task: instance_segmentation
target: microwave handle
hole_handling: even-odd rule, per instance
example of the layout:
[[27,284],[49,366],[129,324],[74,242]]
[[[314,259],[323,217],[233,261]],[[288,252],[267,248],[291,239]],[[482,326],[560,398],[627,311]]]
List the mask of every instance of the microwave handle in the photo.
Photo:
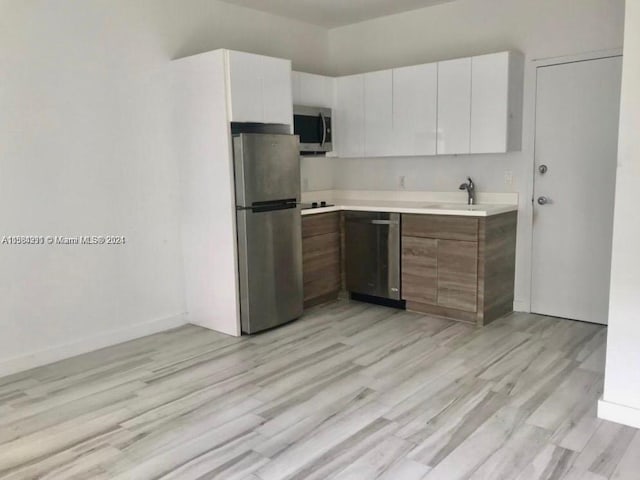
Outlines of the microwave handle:
[[327,131],[327,127],[325,118],[323,114],[324,113],[321,113],[319,114],[322,122],[322,139],[321,146],[324,146],[326,141]]

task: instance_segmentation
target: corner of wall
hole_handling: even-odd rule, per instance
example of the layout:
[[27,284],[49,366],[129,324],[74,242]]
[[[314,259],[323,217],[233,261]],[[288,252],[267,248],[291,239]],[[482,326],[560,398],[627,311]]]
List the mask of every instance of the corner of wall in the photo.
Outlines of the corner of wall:
[[70,343],[57,345],[46,349],[10,358],[0,359],[0,377],[13,374],[97,350],[181,326],[188,324],[185,313],[137,324],[125,328],[117,329],[94,336],[78,340]]

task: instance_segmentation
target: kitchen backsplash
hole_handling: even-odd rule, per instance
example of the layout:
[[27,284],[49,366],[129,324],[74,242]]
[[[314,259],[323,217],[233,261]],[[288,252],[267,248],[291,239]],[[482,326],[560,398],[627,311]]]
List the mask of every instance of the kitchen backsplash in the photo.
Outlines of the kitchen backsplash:
[[493,155],[469,155],[438,157],[424,157],[348,158],[303,157],[301,163],[302,190],[306,192],[324,190],[367,190],[448,191],[455,190],[468,176],[472,177],[479,191],[524,193],[527,187],[522,181],[528,177],[522,169],[526,167],[526,162],[522,161],[521,152]]
[[301,157],[301,179],[303,192],[316,191],[333,190],[333,172],[335,159],[331,158],[310,156]]

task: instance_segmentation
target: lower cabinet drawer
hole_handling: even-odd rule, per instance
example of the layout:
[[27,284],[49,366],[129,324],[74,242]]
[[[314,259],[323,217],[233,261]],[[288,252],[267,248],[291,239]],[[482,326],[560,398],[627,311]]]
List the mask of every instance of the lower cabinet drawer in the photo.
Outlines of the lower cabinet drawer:
[[306,238],[331,233],[340,233],[340,212],[329,212],[331,213],[315,214],[302,216],[302,237]]
[[439,215],[403,214],[402,219],[402,235],[406,236],[430,238],[435,239],[456,240],[478,242],[478,219],[474,217],[451,216]]

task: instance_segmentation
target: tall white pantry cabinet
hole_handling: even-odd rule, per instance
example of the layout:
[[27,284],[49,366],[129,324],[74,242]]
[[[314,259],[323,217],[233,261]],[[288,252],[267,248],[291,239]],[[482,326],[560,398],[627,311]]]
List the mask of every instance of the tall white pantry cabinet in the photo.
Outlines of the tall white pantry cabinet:
[[174,132],[177,138],[175,156],[180,165],[181,211],[186,307],[189,322],[227,334],[237,336],[241,334],[239,311],[234,179],[230,122],[276,123],[292,126],[291,61],[226,50],[217,50],[176,60],[172,63],[172,77],[174,96]]

